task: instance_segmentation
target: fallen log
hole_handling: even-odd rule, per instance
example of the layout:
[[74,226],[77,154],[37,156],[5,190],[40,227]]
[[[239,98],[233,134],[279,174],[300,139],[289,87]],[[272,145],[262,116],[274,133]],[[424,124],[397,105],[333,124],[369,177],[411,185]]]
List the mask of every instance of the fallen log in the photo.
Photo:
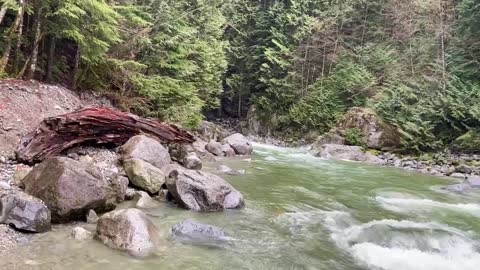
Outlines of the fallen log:
[[143,118],[132,114],[119,111],[112,108],[102,107],[96,107],[94,108],[89,108],[58,116],[44,119],[37,129],[22,138],[16,150],[17,159],[22,162],[27,163],[33,163],[40,162],[49,157],[57,155],[63,151],[77,145],[89,143],[90,144],[105,144],[122,145],[130,138],[135,135],[144,134],[157,139],[163,143],[191,143],[195,141],[194,137],[186,131],[174,125],[160,122],[156,120]]

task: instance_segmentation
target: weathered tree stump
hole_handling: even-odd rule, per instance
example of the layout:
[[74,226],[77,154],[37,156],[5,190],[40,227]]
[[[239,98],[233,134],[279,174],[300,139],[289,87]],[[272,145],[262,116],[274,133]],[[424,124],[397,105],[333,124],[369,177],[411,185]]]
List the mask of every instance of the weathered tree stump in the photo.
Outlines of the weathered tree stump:
[[17,148],[16,153],[18,160],[26,163],[33,163],[40,162],[49,157],[57,155],[63,151],[77,145],[89,143],[90,144],[108,144],[119,145],[123,144],[130,138],[136,135],[143,134],[157,139],[163,143],[191,143],[195,141],[194,137],[186,131],[174,125],[160,122],[156,120],[143,118],[132,114],[119,111],[112,108],[104,107],[96,107],[94,108],[89,108],[58,116],[45,119],[36,130],[24,136],[21,140]]

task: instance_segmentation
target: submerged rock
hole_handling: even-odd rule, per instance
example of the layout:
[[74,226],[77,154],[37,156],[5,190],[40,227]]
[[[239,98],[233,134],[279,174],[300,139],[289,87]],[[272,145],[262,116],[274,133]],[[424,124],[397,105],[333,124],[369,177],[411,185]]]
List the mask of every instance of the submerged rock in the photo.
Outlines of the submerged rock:
[[166,183],[169,191],[177,203],[184,208],[197,211],[220,211],[224,209],[232,209],[244,207],[244,200],[242,194],[238,191],[222,178],[218,176],[200,171],[180,169],[175,169],[170,173]]
[[381,163],[381,159],[368,152],[365,152],[362,147],[330,144],[326,144],[321,146],[315,156],[329,159],[340,160],[346,160],[363,162],[372,163],[376,164]]
[[151,164],[140,159],[129,159],[124,161],[124,168],[127,174],[132,185],[151,193],[157,193],[165,182],[165,174],[161,169],[156,167]]
[[102,216],[98,221],[96,230],[98,239],[106,245],[112,248],[126,251],[130,253],[131,255],[143,257],[150,255],[157,250],[159,243],[159,231],[143,212],[137,209],[123,209],[110,212]]
[[86,215],[91,208],[98,212],[104,212],[115,208],[115,198],[111,197],[115,195],[112,188],[109,184],[95,168],[65,157],[50,158],[35,167],[22,181],[25,187],[26,192],[44,201],[50,210],[52,215],[52,222],[61,223],[73,220],[84,220]]
[[239,133],[238,133],[231,135],[222,140],[222,144],[227,144],[231,146],[234,150],[236,154],[241,155],[248,155],[252,154],[253,150],[253,147],[249,140],[246,137]]
[[83,241],[93,239],[93,234],[90,232],[81,227],[74,227],[76,228],[72,229],[71,236],[76,240]]
[[148,208],[153,208],[158,206],[154,200],[152,199],[148,193],[142,191],[138,191],[135,196],[139,198],[138,199],[136,203],[136,207],[139,208],[147,209]]
[[153,165],[158,168],[160,168],[172,162],[168,150],[157,141],[153,139],[143,135],[139,135],[133,137],[125,144],[121,147],[122,155],[122,160],[136,159],[140,159]]
[[172,229],[172,235],[174,239],[183,243],[204,245],[213,246],[224,245],[227,241],[227,236],[226,232],[222,229],[208,224],[199,223],[189,219],[188,219],[175,225]]
[[17,190],[0,190],[0,223],[10,225],[19,230],[31,232],[45,232],[51,229],[51,215],[50,211],[45,204],[41,200]]

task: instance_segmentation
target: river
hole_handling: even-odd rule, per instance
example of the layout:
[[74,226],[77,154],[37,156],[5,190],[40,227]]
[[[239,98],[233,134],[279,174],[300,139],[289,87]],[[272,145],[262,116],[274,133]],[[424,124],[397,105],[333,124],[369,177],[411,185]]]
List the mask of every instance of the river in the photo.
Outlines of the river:
[[[350,162],[338,162],[314,158],[301,149],[292,149],[256,144],[253,159],[235,159],[221,162],[235,169],[246,169],[246,175],[224,177],[245,195],[246,209],[212,213],[198,213],[182,210],[168,204],[146,211],[162,233],[163,245],[156,255],[146,259],[135,259],[121,252],[110,249],[95,241],[78,242],[69,237],[70,231],[75,225],[57,226],[50,232],[33,237],[30,243],[20,247],[0,260],[0,269],[62,269],[102,270],[135,269],[149,270],[158,269],[332,269],[451,270],[478,270],[480,265],[480,193],[463,195],[446,192],[441,188],[452,183],[451,179],[428,176],[402,170]],[[187,218],[225,228],[232,240],[226,245],[219,247],[198,246],[178,243],[170,239],[170,227]],[[214,171],[217,164],[207,164],[206,170]],[[94,231],[94,225],[79,224],[84,227]]]

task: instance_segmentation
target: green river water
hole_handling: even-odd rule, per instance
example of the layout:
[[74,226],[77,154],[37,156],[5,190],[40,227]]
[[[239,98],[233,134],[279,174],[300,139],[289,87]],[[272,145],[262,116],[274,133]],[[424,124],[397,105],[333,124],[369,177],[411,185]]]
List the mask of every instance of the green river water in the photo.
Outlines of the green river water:
[[[146,259],[135,259],[121,252],[110,249],[95,241],[77,242],[69,236],[71,228],[78,225],[94,231],[94,226],[81,223],[67,226],[55,226],[51,232],[33,237],[32,241],[0,259],[0,269],[97,269],[102,270],[155,269],[346,269],[439,270],[480,270],[480,193],[464,195],[449,193],[442,189],[445,185],[452,184],[454,180],[423,175],[407,171],[349,162],[336,162],[315,158],[298,149],[281,148],[257,144],[252,159],[229,160],[214,164],[207,164],[206,169],[212,171],[220,164],[225,164],[235,169],[245,169],[247,173],[242,176],[223,176],[234,186],[244,194],[247,208],[219,213],[198,213],[182,210],[168,204],[162,204],[159,208],[145,210],[161,232],[164,243],[156,255]],[[187,218],[221,227],[231,235],[232,239],[226,246],[214,248],[177,243],[170,238],[170,227]]]

